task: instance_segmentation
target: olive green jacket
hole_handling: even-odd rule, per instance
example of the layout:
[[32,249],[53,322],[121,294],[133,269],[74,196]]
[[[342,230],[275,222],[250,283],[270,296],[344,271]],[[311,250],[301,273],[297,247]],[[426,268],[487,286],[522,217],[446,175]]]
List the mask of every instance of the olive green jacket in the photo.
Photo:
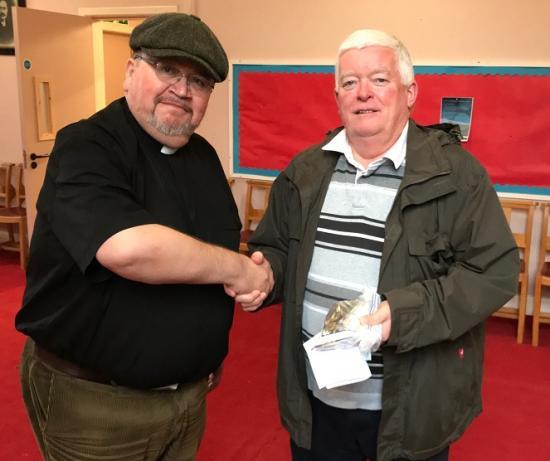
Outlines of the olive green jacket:
[[[378,460],[384,461],[396,458],[423,459],[438,453],[459,437],[481,409],[481,391],[484,338],[484,320],[513,296],[517,288],[519,261],[518,251],[494,190],[483,167],[444,131],[417,126],[411,119],[408,134],[405,174],[388,217],[379,278],[379,292],[389,301],[392,318],[391,336],[384,346],[384,377],[382,418],[379,429]],[[268,211],[249,244],[252,250],[261,250],[272,265],[276,285],[265,305],[282,301],[283,305],[277,387],[281,419],[296,444],[308,448],[311,440],[311,410],[308,398],[304,351],[302,346],[301,323],[306,280],[312,256],[318,219],[335,164],[340,154],[321,150],[327,140],[299,154],[273,184]]]

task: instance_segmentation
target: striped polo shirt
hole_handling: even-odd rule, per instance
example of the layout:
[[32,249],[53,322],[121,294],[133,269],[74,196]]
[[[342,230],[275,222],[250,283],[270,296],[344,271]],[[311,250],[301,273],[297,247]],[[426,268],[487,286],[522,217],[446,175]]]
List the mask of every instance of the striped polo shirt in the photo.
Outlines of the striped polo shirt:
[[[304,342],[322,330],[327,311],[334,303],[346,299],[356,299],[367,287],[376,290],[385,235],[385,224],[387,216],[392,206],[404,173],[408,122],[398,139],[388,151],[366,169],[354,158],[344,129],[322,148],[342,153],[336,164],[322,208],[316,235],[312,260],[308,275],[303,308],[302,329]],[[307,364],[308,386],[315,396],[326,404],[339,408],[377,410],[381,409],[383,376],[383,361],[381,352],[374,352],[368,363],[373,376],[367,380],[331,389],[318,389],[310,365]]]

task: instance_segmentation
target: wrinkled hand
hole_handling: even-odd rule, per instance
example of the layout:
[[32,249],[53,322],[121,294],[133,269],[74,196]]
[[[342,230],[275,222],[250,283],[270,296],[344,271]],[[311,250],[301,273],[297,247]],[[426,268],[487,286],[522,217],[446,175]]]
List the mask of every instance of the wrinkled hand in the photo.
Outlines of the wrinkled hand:
[[213,372],[209,374],[207,383],[208,387],[208,392],[210,392],[214,390],[220,384],[223,371],[223,364],[218,367],[218,369]]
[[236,283],[224,285],[225,292],[229,295],[235,298],[236,301],[240,303],[244,310],[250,311],[258,308],[266,298],[273,288],[274,282],[273,275],[270,264],[261,252],[254,252],[251,257],[246,259],[245,269]]
[[378,307],[376,311],[369,315],[363,316],[361,319],[361,323],[364,325],[374,325],[381,324],[382,328],[382,342],[387,341],[390,335],[391,331],[391,312],[389,303],[387,301],[383,301]]

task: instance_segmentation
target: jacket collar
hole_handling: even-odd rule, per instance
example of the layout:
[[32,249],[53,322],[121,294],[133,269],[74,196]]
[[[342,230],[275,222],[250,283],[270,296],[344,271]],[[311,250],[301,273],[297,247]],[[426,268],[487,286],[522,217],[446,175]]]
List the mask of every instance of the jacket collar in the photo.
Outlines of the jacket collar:
[[[402,209],[411,204],[419,204],[456,191],[456,186],[453,181],[449,180],[452,169],[451,164],[447,156],[441,154],[441,147],[455,142],[454,138],[439,129],[435,130],[428,127],[420,127],[411,120],[407,143],[407,158],[404,177],[401,183],[398,194],[401,198],[399,207]],[[416,187],[428,183],[429,187]]]
[[[449,172],[451,168],[449,161],[438,154],[440,147],[454,142],[453,138],[441,130],[433,130],[428,127],[423,127],[418,125],[410,118],[407,139],[406,172],[404,180],[408,183],[412,183],[421,182],[434,176],[438,176]],[[335,158],[337,159],[340,153],[328,150],[321,151],[329,155],[318,155],[311,157],[308,165],[311,169],[316,170],[324,171],[327,165],[333,163]],[[335,136],[343,130],[343,127],[339,127],[328,133],[325,139],[320,145],[314,147],[324,146],[330,142]],[[308,168],[309,172],[313,171]]]
[[[420,126],[410,119],[407,137],[407,149],[405,169],[405,174],[400,187],[400,192],[406,190],[403,206],[413,203],[420,203],[436,196],[442,195],[455,191],[455,186],[449,183],[446,178],[452,169],[449,160],[444,156],[440,154],[441,147],[456,142],[451,136],[443,131]],[[301,191],[307,195],[313,185],[317,184],[324,188],[329,180],[340,154],[339,152],[321,149],[344,128],[340,127],[328,133],[323,142],[310,149],[316,151],[314,155],[307,156],[300,168],[293,169],[293,180]],[[428,181],[433,178],[440,178],[431,184],[429,189],[409,187]],[[318,177],[319,181],[311,180]],[[316,190],[310,191],[316,195]]]
[[448,160],[444,156],[438,155],[441,146],[452,143],[452,141],[447,135],[440,131],[428,130],[427,128],[418,126],[413,120],[410,120],[407,141],[407,149],[405,175],[403,180],[402,187],[405,187],[411,184],[423,182],[433,177],[451,172],[451,166]]

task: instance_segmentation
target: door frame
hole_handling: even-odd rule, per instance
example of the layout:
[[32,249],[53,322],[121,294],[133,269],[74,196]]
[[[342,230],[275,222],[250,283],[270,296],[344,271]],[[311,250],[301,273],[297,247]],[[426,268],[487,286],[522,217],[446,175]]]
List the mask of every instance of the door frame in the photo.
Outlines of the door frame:
[[124,35],[129,37],[133,28],[127,24],[123,24],[115,22],[102,21],[97,21],[92,24],[93,58],[94,62],[95,101],[96,111],[103,109],[106,105],[106,80],[105,57],[105,43],[104,38],[105,34],[113,34]]
[[179,2],[179,5],[149,6],[114,7],[78,7],[78,16],[87,16],[93,19],[109,19],[133,17],[146,17],[158,14],[182,11],[186,13],[192,13],[194,10],[194,0],[184,0]]

